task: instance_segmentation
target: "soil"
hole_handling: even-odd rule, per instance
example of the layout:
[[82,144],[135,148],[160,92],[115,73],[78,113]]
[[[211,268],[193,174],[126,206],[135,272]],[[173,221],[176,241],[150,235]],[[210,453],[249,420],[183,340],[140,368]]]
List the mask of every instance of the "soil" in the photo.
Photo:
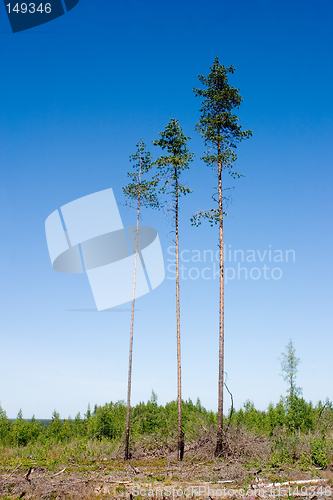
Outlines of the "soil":
[[193,498],[208,500],[238,498],[244,499],[265,498],[294,498],[301,497],[316,500],[320,498],[333,498],[333,464],[323,470],[311,466],[307,471],[285,466],[275,467],[262,465],[269,463],[270,449],[268,440],[259,436],[250,438],[246,433],[236,433],[225,444],[225,454],[223,458],[214,458],[214,437],[208,435],[186,446],[184,460],[178,463],[175,449],[141,442],[134,447],[131,460],[124,462],[121,449],[115,456],[102,456],[97,459],[68,459],[67,463],[57,464],[57,470],[44,464],[37,464],[31,456],[30,468],[22,464],[15,469],[2,466],[0,470],[0,498],[13,499],[23,498],[34,500],[69,499],[125,499],[130,500],[151,498],[158,499]]

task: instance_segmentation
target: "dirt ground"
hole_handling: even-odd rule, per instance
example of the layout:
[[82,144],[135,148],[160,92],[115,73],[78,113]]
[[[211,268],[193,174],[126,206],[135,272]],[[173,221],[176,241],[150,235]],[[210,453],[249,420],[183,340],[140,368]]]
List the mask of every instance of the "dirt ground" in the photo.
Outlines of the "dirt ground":
[[97,459],[68,459],[67,463],[60,463],[54,468],[38,463],[33,457],[16,467],[0,466],[0,499],[15,499],[22,498],[34,500],[69,499],[128,499],[160,499],[191,498],[210,500],[237,498],[245,499],[264,498],[294,498],[301,497],[316,500],[320,498],[333,498],[333,463],[325,471],[312,466],[305,470],[284,466],[276,467],[268,466],[270,450],[268,441],[263,438],[254,437],[250,440],[247,435],[237,434],[226,445],[226,452],[224,458],[214,458],[214,440],[209,436],[186,446],[184,459],[181,463],[177,461],[175,449],[155,448],[144,445],[136,446],[131,460],[126,462],[122,458],[122,451],[112,456],[102,456]]
[[[37,466],[24,470],[20,467],[11,472],[2,470],[0,477],[0,498],[53,499],[72,498],[76,499],[109,498],[130,499],[134,497],[145,498],[230,498],[279,497],[300,496],[308,498],[333,498],[333,474],[331,470],[317,471],[315,478],[312,471],[302,472],[290,469],[279,469],[274,472],[262,470],[246,470],[243,465],[234,461],[218,461],[207,463],[193,463],[185,461],[180,464],[176,461],[161,459],[132,460],[126,463],[120,460],[107,459],[90,465],[66,464],[60,465],[58,473],[52,473],[43,467]],[[281,484],[289,481],[303,481],[298,484]]]

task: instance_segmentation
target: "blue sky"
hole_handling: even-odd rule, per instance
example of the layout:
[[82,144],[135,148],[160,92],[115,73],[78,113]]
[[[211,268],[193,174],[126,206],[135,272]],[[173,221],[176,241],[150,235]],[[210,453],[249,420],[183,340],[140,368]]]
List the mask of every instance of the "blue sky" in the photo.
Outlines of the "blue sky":
[[[126,398],[130,314],[128,305],[103,313],[74,312],[69,309],[93,309],[94,303],[86,276],[64,275],[52,270],[46,244],[44,224],[50,212],[79,197],[112,187],[118,202],[123,202],[121,187],[127,183],[128,157],[141,137],[156,156],[160,151],[150,143],[172,118],[178,118],[186,134],[192,136],[189,146],[196,156],[183,181],[195,191],[180,202],[180,243],[186,259],[194,251],[217,250],[217,230],[209,226],[191,227],[189,219],[197,209],[210,208],[214,173],[199,160],[205,148],[193,127],[199,118],[200,101],[190,89],[198,85],[197,74],[207,74],[216,55],[223,64],[237,67],[229,81],[239,89],[244,100],[238,113],[244,129],[252,128],[253,137],[239,145],[236,169],[246,176],[236,181],[225,177],[225,186],[234,187],[225,225],[225,248],[266,252],[295,250],[295,261],[246,263],[247,270],[265,265],[281,269],[281,279],[244,279],[245,270],[237,280],[237,261],[225,265],[235,269],[235,278],[226,284],[225,364],[229,386],[238,409],[248,398],[261,410],[285,393],[278,357],[291,338],[301,359],[297,381],[307,400],[332,399],[332,172],[332,2],[327,0],[312,1],[240,0],[236,3],[221,1],[118,2],[81,0],[72,11],[48,24],[12,35],[4,6],[0,10],[1,117],[0,124],[0,203],[2,230],[0,245],[1,334],[0,401],[9,416],[14,418],[21,407],[25,417],[48,418],[56,407],[63,418],[86,410],[87,405]],[[132,402],[149,399],[153,388],[162,404],[176,397],[176,345],[175,284],[168,269],[163,285],[137,301],[135,328]],[[205,263],[183,262],[185,279],[181,280],[181,322],[184,399],[200,397],[205,406],[216,411],[218,356],[218,279],[188,279],[188,270],[195,267],[201,273]],[[158,229],[166,261],[171,258],[167,249],[172,245],[171,222],[160,212],[145,211],[142,222]],[[135,224],[135,213],[124,207],[120,207],[124,224]]]

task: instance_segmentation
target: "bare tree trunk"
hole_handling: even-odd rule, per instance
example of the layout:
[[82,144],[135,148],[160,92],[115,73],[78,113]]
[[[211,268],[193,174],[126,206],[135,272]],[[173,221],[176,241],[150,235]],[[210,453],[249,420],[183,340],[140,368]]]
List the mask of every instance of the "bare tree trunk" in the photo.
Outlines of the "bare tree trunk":
[[177,170],[175,167],[175,222],[176,244],[176,300],[177,322],[177,371],[178,393],[178,460],[182,461],[184,452],[184,445],[182,427],[182,417],[181,413],[182,411],[181,388],[181,355],[180,332],[180,304],[179,281],[179,244],[178,221],[178,176]]
[[[134,318],[135,301],[136,279],[137,266],[138,244],[139,231],[140,209],[140,190],[139,188],[138,197],[137,214],[136,237],[136,242],[134,262],[133,287],[131,318],[130,338],[129,357],[128,385],[127,402],[126,429],[125,452],[125,460],[128,460],[130,457],[129,445],[130,429],[130,412],[131,388],[132,366],[133,340]],[[141,180],[141,155],[140,158],[139,183],[140,186]]]
[[[219,324],[219,370],[218,393],[218,419],[217,440],[215,454],[217,456],[221,456],[223,449],[223,396],[224,374],[224,276],[223,233],[223,209],[222,186],[222,164],[219,160],[218,167],[218,184],[219,206],[219,248],[220,270],[220,301]],[[218,154],[220,154],[220,143],[218,146]]]

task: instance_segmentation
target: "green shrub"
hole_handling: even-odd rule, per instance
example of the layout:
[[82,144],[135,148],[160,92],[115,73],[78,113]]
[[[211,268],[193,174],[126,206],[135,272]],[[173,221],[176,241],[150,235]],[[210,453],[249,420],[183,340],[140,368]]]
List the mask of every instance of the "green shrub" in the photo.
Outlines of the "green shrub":
[[309,456],[306,452],[302,451],[300,456],[299,463],[300,469],[304,471],[306,470],[312,465],[312,461],[311,456]]
[[10,428],[10,422],[8,418],[7,417],[6,413],[2,408],[0,404],[0,443],[3,444],[7,444],[9,440]]
[[273,456],[272,456],[270,461],[269,462],[269,466],[273,468],[276,468],[280,466],[281,464],[281,460],[280,455],[276,452],[278,451],[274,451]]
[[326,449],[326,443],[324,439],[315,438],[312,442],[311,445],[311,450],[312,452],[311,457],[313,464],[320,467],[324,469],[326,469],[328,463],[328,459]]

